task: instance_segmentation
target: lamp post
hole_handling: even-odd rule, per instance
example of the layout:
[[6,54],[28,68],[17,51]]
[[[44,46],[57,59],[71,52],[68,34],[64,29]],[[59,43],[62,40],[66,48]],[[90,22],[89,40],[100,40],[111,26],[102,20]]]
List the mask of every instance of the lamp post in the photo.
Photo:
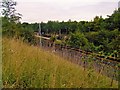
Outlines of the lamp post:
[[40,48],[42,46],[41,39],[41,24],[39,22],[39,30],[40,42]]

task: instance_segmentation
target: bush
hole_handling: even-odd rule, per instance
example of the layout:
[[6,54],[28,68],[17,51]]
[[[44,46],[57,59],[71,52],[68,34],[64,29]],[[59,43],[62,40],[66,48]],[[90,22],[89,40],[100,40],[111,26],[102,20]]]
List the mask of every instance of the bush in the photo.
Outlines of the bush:
[[89,40],[84,36],[84,34],[76,32],[77,33],[71,33],[70,38],[68,41],[68,43],[71,47],[72,46],[76,48],[79,48],[87,51],[91,51],[94,50],[94,44],[87,41]]

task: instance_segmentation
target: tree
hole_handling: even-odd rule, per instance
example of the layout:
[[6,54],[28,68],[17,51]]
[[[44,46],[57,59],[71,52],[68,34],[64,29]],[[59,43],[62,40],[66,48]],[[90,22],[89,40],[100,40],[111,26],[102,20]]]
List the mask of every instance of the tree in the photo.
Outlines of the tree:
[[16,13],[16,11],[15,7],[17,4],[18,3],[11,0],[3,0],[2,3],[2,9],[3,7],[2,15],[4,15],[9,21],[10,22],[19,22],[19,18],[20,19],[22,15],[20,13]]
[[75,32],[76,33],[71,33],[70,40],[69,38],[68,44],[72,46],[73,47],[82,49],[88,51],[92,51],[94,47],[93,43],[89,43],[88,40],[83,33]]
[[112,15],[113,18],[114,28],[115,29],[119,28],[119,32],[120,30],[120,9],[119,7],[117,11],[116,9]]
[[98,17],[100,16],[96,16],[94,19],[94,31],[99,31],[101,29],[100,26],[100,25],[103,21],[103,20],[102,16]]
[[2,31],[4,35],[5,34],[8,36],[13,36],[11,37],[16,36],[14,35],[19,32],[16,30],[19,30],[17,26],[17,23],[19,23],[19,21],[22,15],[20,13],[16,13],[16,11],[15,7],[17,4],[17,3],[11,0],[3,0],[2,3],[2,14],[4,17],[2,19],[3,24],[2,22],[2,29],[3,27]]

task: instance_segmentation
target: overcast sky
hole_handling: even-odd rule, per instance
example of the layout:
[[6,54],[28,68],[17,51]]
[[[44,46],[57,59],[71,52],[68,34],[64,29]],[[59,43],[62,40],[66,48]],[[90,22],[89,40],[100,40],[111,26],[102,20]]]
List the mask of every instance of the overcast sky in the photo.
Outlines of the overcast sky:
[[117,9],[119,0],[14,0],[18,3],[16,7],[17,11],[23,15],[22,20],[22,22],[42,22],[40,21],[47,22],[48,20],[61,21],[68,21],[70,18],[73,22],[74,20],[78,21],[85,20],[89,21],[94,19],[93,18],[97,15],[98,16],[102,16],[104,19],[107,15],[111,15],[115,9]]

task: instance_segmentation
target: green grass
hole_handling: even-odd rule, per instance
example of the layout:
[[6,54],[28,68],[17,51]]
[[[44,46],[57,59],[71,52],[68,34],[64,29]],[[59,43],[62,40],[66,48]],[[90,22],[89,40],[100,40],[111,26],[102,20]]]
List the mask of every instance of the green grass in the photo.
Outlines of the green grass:
[[[81,67],[68,61],[61,58],[62,57],[57,56],[54,54],[47,51],[45,51],[37,47],[33,46],[29,46],[29,45],[22,42],[23,41],[13,39],[9,39],[4,37],[3,40],[3,55],[2,53],[3,61],[2,67],[3,81],[3,87],[6,88],[14,88],[18,87],[23,88],[29,87],[38,88],[80,88],[105,88],[118,87],[118,83],[115,81],[113,82],[113,86],[110,86],[111,79],[105,76],[100,75],[90,70],[86,71]],[[99,79],[98,77],[99,75]]]

